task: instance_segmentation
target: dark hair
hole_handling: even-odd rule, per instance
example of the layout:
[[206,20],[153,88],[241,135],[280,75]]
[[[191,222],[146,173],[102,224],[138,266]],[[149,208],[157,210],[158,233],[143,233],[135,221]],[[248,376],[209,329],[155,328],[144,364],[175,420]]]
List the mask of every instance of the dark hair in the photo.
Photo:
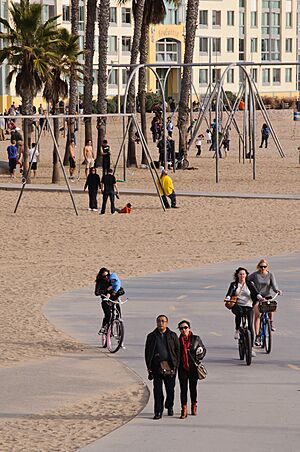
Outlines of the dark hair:
[[129,208],[133,207],[132,206],[131,203],[127,203],[126,207],[127,206]]
[[110,274],[110,272],[107,268],[103,267],[99,269],[99,271],[96,278],[96,281],[98,281],[98,280],[103,278],[103,273],[108,272],[106,273]]
[[163,314],[161,314],[157,316],[156,321],[160,320],[158,319],[162,317],[163,317],[168,321],[169,320],[167,316]]
[[242,267],[238,267],[235,271],[234,276],[235,280],[238,280],[238,273],[242,270],[244,270],[246,273],[246,278],[248,278],[249,274],[248,270],[246,268]]
[[178,329],[179,329],[181,324],[186,323],[190,329],[190,322],[187,320],[183,320],[179,322],[178,325]]
[[108,142],[105,138],[103,141],[103,144],[107,144]]
[[109,168],[108,171],[108,173],[113,173],[113,169],[111,168]]

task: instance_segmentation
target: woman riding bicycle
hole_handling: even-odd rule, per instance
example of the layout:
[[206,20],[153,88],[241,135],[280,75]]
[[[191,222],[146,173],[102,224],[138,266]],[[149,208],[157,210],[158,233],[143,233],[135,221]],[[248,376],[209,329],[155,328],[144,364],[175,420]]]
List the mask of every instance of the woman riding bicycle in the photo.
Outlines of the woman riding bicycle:
[[[232,309],[232,311],[235,316],[235,330],[234,339],[239,340],[239,330],[243,313],[245,313],[247,318],[248,324],[248,329],[250,330],[251,336],[252,348],[254,342],[253,319],[253,307],[257,302],[259,300],[264,298],[257,291],[253,282],[249,282],[248,278],[249,272],[244,267],[239,267],[234,274],[234,281],[230,285],[225,298],[225,301],[229,301],[232,296],[237,296],[237,301],[235,305]],[[252,356],[256,355],[254,351],[252,351]]]
[[[116,301],[121,294],[120,292],[124,293],[121,287],[121,282],[119,278],[115,272],[110,273],[110,272],[107,268],[103,267],[99,271],[96,278],[95,295],[97,296],[101,296],[102,300],[101,305],[104,313],[104,317],[102,322],[102,326],[100,329],[98,334],[103,333],[106,329],[110,321],[111,315],[111,309],[109,304],[109,300]],[[119,305],[116,306],[120,313]]]
[[[281,295],[282,291],[278,288],[274,273],[269,271],[269,265],[266,259],[261,259],[257,265],[257,271],[253,273],[249,276],[249,281],[252,281],[259,292],[265,298],[272,298],[272,291]],[[256,337],[255,340],[255,345],[260,346],[259,327],[260,329],[260,315],[257,304],[254,308],[255,319],[254,321]],[[272,331],[276,331],[273,322],[272,312],[269,312],[269,318],[271,323],[271,327]]]

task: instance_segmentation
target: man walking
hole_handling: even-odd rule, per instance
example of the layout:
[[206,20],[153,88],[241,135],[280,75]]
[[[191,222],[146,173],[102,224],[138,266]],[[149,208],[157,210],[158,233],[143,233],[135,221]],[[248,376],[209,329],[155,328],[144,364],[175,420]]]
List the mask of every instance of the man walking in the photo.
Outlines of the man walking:
[[110,169],[108,169],[108,174],[104,174],[102,177],[101,182],[101,191],[103,195],[102,207],[101,210],[100,214],[105,214],[106,206],[108,198],[110,198],[111,208],[111,214],[115,214],[115,193],[118,197],[118,190],[115,176],[113,175],[113,171],[110,167]]
[[93,167],[89,169],[89,174],[87,177],[84,187],[84,192],[88,187],[89,199],[89,210],[92,211],[97,211],[97,198],[98,188],[100,188],[101,187],[99,175],[96,173],[96,169],[97,168]]
[[162,167],[161,174],[160,179],[159,177],[158,183],[159,191],[166,209],[170,208],[169,201],[168,203],[167,197],[169,197],[171,201],[171,208],[177,208],[176,203],[176,195],[174,189],[173,182],[171,178],[168,174],[168,171]]
[[145,360],[148,371],[148,376],[149,380],[153,380],[154,408],[154,420],[161,419],[164,407],[163,382],[166,390],[166,396],[165,407],[168,411],[168,416],[173,416],[174,395],[176,372],[179,365],[180,357],[180,347],[179,340],[176,333],[172,331],[168,328],[168,319],[166,315],[159,315],[156,320],[157,328],[149,334],[148,334],[145,347]]

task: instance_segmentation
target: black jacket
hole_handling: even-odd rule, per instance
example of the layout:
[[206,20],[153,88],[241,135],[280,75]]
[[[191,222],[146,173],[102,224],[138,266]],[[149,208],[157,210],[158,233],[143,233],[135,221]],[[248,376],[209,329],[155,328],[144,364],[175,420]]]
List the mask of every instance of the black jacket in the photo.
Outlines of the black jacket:
[[[258,300],[257,297],[259,294],[253,282],[251,281],[246,280],[246,284],[248,288],[250,291],[250,295],[254,305],[256,304]],[[231,282],[225,297],[230,296],[230,297],[236,295],[236,291],[238,286],[238,282],[236,281],[232,281],[234,282]]]
[[[179,340],[176,333],[167,328],[166,332],[167,342],[168,349],[171,361],[169,364],[171,368],[175,370],[178,368],[180,359],[180,349]],[[157,336],[159,333],[157,327],[155,330],[148,334],[146,341],[145,350],[145,359],[146,365],[148,370],[153,370],[153,362],[154,354],[156,346]]]
[[[198,365],[206,355],[206,349],[200,337],[192,334],[189,352],[190,357],[189,358],[189,362],[194,364],[195,361]],[[180,341],[180,357],[182,356],[181,353],[182,345]],[[200,353],[200,347],[204,350]],[[198,354],[197,352],[198,349]]]
[[102,295],[106,295],[109,293],[108,288],[111,284],[109,280],[106,280],[99,278],[96,279],[95,290],[95,295],[98,296]]

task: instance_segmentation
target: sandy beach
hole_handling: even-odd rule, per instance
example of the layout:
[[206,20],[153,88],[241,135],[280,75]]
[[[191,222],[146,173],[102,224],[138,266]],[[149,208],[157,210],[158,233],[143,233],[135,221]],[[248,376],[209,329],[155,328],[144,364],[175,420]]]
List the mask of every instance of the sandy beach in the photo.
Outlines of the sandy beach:
[[[133,205],[132,215],[105,215],[100,217],[96,212],[88,212],[88,194],[75,195],[75,200],[80,215],[76,218],[68,193],[25,193],[17,214],[12,213],[19,193],[0,190],[0,235],[2,244],[0,257],[2,294],[1,301],[0,338],[1,347],[0,365],[7,367],[26,360],[41,360],[48,356],[71,352],[80,352],[84,347],[47,322],[41,311],[42,306],[50,299],[66,291],[92,285],[99,267],[103,265],[115,270],[122,278],[228,260],[241,260],[252,257],[268,257],[277,254],[299,251],[300,229],[300,216],[299,201],[196,198],[178,198],[179,209],[163,212],[158,199],[150,196],[122,196],[122,188],[153,188],[149,170],[129,169],[126,182],[118,182],[121,195],[117,205],[121,207],[130,201]],[[173,176],[175,189],[183,191],[206,191],[256,193],[279,193],[300,194],[299,166],[300,125],[292,122],[292,111],[271,111],[271,117],[287,157],[281,159],[271,138],[268,150],[257,149],[257,178],[254,182],[251,177],[251,163],[238,163],[237,140],[233,133],[229,157],[220,161],[220,183],[216,185],[214,179],[214,160],[204,144],[201,158],[195,158],[196,151],[191,152],[190,165],[198,169],[177,172]],[[101,400],[89,400],[64,409],[66,413],[80,414],[82,410],[91,414],[92,422],[73,419],[74,435],[65,435],[69,430],[68,422],[61,424],[52,412],[29,419],[14,422],[0,421],[2,451],[37,450],[71,451],[125,422],[139,410],[139,398],[136,393],[138,388],[121,388],[115,424],[96,422],[107,414],[106,395],[101,394]],[[34,183],[51,183],[51,141],[47,135],[43,141],[38,173]],[[117,156],[120,128],[114,133],[115,123],[111,123],[108,128],[114,160]],[[5,159],[7,142],[0,142],[0,159]],[[84,186],[84,170],[82,166],[80,180],[72,185],[79,187]],[[0,183],[11,183],[8,176],[0,175]],[[29,445],[34,441],[41,447],[33,450]],[[122,167],[117,170],[118,179],[122,179]],[[151,143],[152,154],[156,158],[155,146]]]

